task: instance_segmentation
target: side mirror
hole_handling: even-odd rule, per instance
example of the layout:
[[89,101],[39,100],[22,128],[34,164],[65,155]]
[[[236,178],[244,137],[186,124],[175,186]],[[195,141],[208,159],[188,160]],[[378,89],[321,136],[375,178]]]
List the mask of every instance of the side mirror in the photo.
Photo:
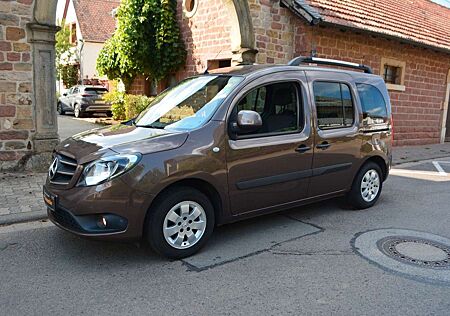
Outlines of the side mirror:
[[67,93],[64,93],[61,95],[66,96],[67,96]]
[[261,127],[262,125],[262,119],[259,113],[252,111],[247,110],[243,110],[238,113],[237,122],[237,124],[240,130],[244,132],[251,132],[255,131]]

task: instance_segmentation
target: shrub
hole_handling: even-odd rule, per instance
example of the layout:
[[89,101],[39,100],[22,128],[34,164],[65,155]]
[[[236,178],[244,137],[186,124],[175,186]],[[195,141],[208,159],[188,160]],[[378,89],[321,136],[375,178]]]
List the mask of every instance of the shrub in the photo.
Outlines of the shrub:
[[142,111],[146,109],[153,99],[153,98],[141,95],[135,95],[127,94],[125,97],[125,103],[126,119],[129,119],[134,118],[139,115]]
[[103,97],[105,101],[111,103],[111,110],[113,115],[113,119],[118,120],[125,120],[126,118],[125,104],[124,100],[125,96],[125,93],[117,90],[113,90],[113,91],[106,93]]
[[141,95],[126,94],[123,92],[116,91],[106,93],[103,98],[108,102],[112,104],[111,111],[112,109],[113,118],[116,120],[128,120],[134,118],[139,115],[142,111],[146,109],[153,99],[153,98]]

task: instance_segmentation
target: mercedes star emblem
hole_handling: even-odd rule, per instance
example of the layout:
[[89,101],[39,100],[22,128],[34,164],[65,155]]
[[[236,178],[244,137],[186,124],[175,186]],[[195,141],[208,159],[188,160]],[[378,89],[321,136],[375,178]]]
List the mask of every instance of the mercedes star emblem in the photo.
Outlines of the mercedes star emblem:
[[58,166],[58,158],[56,157],[52,163],[49,169],[48,175],[50,180],[54,178],[56,174]]

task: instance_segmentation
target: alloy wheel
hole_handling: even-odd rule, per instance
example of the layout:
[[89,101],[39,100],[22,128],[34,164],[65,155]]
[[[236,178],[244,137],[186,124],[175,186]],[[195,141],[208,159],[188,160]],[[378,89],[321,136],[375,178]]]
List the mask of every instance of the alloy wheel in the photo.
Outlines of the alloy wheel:
[[371,202],[376,198],[379,192],[380,188],[380,177],[377,171],[373,169],[369,169],[364,175],[361,182],[360,192],[362,197],[365,201],[370,203]]
[[206,229],[207,220],[205,211],[202,206],[195,202],[191,201],[184,201],[177,204],[168,211],[163,223],[163,231],[164,237],[167,243],[174,248],[179,249],[188,249],[200,241]]

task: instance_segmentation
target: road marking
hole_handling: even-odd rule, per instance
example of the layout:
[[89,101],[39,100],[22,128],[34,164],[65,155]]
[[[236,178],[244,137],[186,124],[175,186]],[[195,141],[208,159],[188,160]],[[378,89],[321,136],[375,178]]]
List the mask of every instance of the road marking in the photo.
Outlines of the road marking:
[[437,176],[445,177],[448,175],[444,172],[446,174],[437,173],[439,172],[429,171],[410,170],[406,169],[391,169],[390,173],[394,175],[399,174],[414,174],[418,175]]
[[437,161],[434,161],[432,162],[435,167],[438,171],[441,176],[447,176],[447,174]]

